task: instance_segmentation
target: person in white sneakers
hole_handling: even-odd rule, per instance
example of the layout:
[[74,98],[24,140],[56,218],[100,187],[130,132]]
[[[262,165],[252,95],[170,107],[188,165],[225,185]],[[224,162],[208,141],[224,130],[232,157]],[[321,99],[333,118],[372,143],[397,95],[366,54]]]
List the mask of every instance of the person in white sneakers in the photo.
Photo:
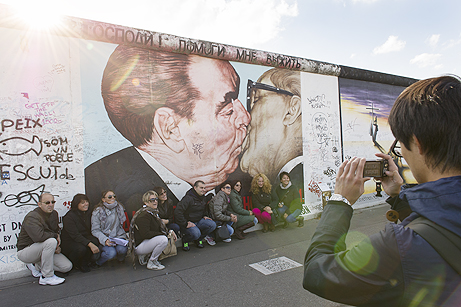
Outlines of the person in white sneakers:
[[25,262],[28,269],[31,270],[33,277],[40,277],[39,284],[44,285],[57,285],[63,283],[66,279],[58,277],[54,274],[54,270],[65,273],[72,269],[72,263],[61,253],[60,242],[60,229],[58,225],[59,215],[54,209],[55,201],[54,196],[48,193],[44,193],[39,198],[38,207],[27,214],[23,221],[17,243],[18,252],[17,256],[21,261]]

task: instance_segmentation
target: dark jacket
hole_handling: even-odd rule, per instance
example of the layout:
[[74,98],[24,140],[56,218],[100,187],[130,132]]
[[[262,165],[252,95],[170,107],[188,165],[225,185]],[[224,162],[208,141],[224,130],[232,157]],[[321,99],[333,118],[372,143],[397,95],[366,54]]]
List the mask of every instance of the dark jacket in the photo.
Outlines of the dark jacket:
[[174,209],[173,202],[172,200],[168,198],[163,204],[158,203],[160,204],[158,206],[159,216],[161,219],[165,219],[169,220],[169,223],[173,223],[174,221]]
[[228,208],[229,211],[237,216],[238,219],[236,224],[235,225],[236,228],[247,224],[254,221],[254,215],[250,215],[250,211],[245,209],[244,208],[242,196],[235,190],[233,188],[230,195],[230,205]]
[[257,208],[261,210],[262,212],[264,207],[269,206],[273,209],[275,209],[273,199],[271,194],[263,192],[262,189],[258,188],[259,189],[258,193],[251,193],[251,196],[253,208]]
[[207,215],[207,209],[206,205],[209,197],[203,196],[199,196],[192,187],[191,189],[186,192],[186,194],[177,205],[177,206],[174,212],[175,221],[181,228],[185,229],[187,225],[188,221],[195,223],[201,220],[203,217]]
[[371,236],[349,250],[346,250],[345,239],[350,223],[353,208],[341,202],[329,201],[324,210],[305,257],[303,285],[305,289],[325,298],[349,305],[372,306],[452,306],[458,306],[461,299],[461,278],[447,262],[420,236],[406,225],[417,217],[422,216],[456,234],[461,234],[461,175],[421,184],[411,188],[402,190],[399,196],[402,201],[407,201],[413,213],[400,224],[388,223],[383,231]]
[[134,230],[135,246],[138,246],[143,240],[150,239],[156,236],[163,235],[167,235],[168,231],[161,221],[159,216],[157,210],[151,210],[147,209],[140,212],[135,221]]
[[50,213],[45,213],[39,206],[26,215],[22,224],[19,236],[17,242],[17,247],[18,251],[19,251],[35,243],[43,242],[50,238],[57,238],[60,231],[58,224],[58,214],[55,210]]
[[91,212],[87,211],[83,212],[79,210],[69,210],[63,218],[63,228],[61,238],[63,245],[68,244],[78,243],[87,246],[91,242],[98,242],[97,238],[91,234]]
[[226,193],[221,190],[216,194],[216,195],[209,203],[209,207],[210,217],[216,222],[227,222],[231,221],[231,217],[230,216],[231,212],[227,209],[229,205],[230,201],[229,197]]
[[287,188],[282,188],[280,183],[274,188],[272,190],[272,197],[275,203],[274,207],[278,206],[279,202],[283,202],[285,206],[287,206],[291,214],[297,209],[302,210],[302,206],[299,191],[300,190],[290,183]]

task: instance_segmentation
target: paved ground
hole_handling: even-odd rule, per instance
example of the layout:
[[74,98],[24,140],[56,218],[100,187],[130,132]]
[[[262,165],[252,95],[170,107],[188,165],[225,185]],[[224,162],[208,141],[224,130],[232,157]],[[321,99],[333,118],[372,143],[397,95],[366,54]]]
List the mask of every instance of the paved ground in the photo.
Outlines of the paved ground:
[[[233,239],[231,243],[218,243],[215,247],[206,246],[203,250],[192,246],[189,252],[178,251],[178,255],[161,261],[167,267],[160,271],[151,271],[138,265],[137,270],[133,270],[130,264],[109,264],[88,273],[73,271],[67,276],[64,284],[56,286],[40,286],[37,279],[31,276],[4,281],[0,281],[0,302],[2,306],[120,306],[124,305],[139,306],[245,306],[344,306],[315,296],[302,288],[303,266],[268,275],[264,275],[248,265],[284,256],[301,264],[318,220],[308,220],[302,229],[292,225],[287,229],[277,229],[275,233],[256,231],[248,234],[246,240]],[[356,210],[352,220],[351,231],[347,240],[348,244],[364,235],[369,235],[382,229],[387,220],[384,215],[389,206],[382,205],[369,209]]]

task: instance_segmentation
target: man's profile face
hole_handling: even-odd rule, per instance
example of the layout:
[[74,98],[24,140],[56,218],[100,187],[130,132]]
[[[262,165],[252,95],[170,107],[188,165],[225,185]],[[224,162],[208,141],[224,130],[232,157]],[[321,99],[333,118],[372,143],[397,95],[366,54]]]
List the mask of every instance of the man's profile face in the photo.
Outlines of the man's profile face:
[[43,196],[42,194],[42,199],[38,204],[38,206],[43,212],[48,213],[49,213],[53,212],[55,203],[54,196],[50,194],[44,194]]
[[204,195],[206,191],[205,189],[205,185],[202,183],[198,183],[195,187],[194,185],[194,189],[199,196],[203,196]]
[[[261,89],[253,89],[251,97],[251,122],[248,129],[249,131],[248,135],[243,146],[244,152],[241,161],[241,167],[244,172],[248,172],[252,177],[259,173],[263,173],[271,177],[280,170],[274,168],[281,164],[284,165],[287,161],[280,162],[278,159],[286,157],[276,154],[284,146],[292,146],[286,141],[292,139],[293,136],[288,136],[283,133],[284,128],[283,121],[287,104],[286,100],[289,96]],[[261,79],[260,83],[266,84],[274,86],[268,77]]]
[[183,119],[178,125],[187,148],[189,157],[191,170],[195,171],[207,184],[211,181],[216,184],[223,182],[238,166],[238,156],[241,152],[241,145],[246,134],[246,128],[250,120],[250,116],[238,99],[239,77],[231,65],[226,61],[215,60],[196,56],[191,58],[192,62],[189,68],[189,76],[193,86],[200,92],[200,98],[194,101],[195,106],[193,120]]

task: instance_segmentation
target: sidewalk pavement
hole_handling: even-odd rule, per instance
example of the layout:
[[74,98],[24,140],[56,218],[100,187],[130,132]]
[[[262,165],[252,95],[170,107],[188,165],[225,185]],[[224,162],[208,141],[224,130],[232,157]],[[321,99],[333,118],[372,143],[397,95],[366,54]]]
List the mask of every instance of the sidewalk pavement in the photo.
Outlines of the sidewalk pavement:
[[[249,233],[245,240],[232,239],[230,243],[219,242],[213,247],[207,246],[201,250],[192,244],[189,253],[178,249],[178,255],[161,261],[167,268],[159,271],[148,270],[137,263],[137,270],[133,269],[128,257],[125,264],[109,263],[102,267],[87,273],[72,270],[63,284],[55,286],[42,286],[38,284],[38,279],[30,276],[0,282],[0,301],[3,306],[122,306],[150,306],[154,305],[167,306],[278,306],[288,305],[299,306],[346,306],[325,300],[310,293],[302,288],[303,269],[302,264],[309,243],[319,220],[307,220],[302,228],[296,227],[296,223],[292,224],[286,229],[277,228],[275,232],[264,233],[257,231]],[[385,212],[389,209],[389,205],[381,205],[372,208],[355,210],[347,240],[349,245],[366,235],[370,235],[383,229],[386,223]],[[263,261],[266,272],[272,269],[275,273],[265,275],[249,265]],[[302,266],[281,270],[294,266],[292,260]]]

